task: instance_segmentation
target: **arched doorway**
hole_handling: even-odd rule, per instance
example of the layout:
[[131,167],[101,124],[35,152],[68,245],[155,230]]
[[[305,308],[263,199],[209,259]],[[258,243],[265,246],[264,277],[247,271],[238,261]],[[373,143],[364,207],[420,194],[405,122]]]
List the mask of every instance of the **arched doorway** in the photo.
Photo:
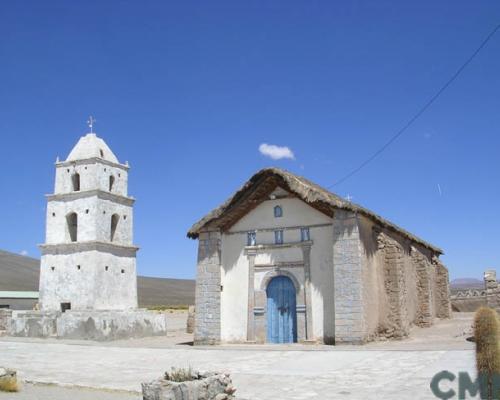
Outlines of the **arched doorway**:
[[296,293],[294,285],[291,279],[286,276],[277,276],[270,281],[266,289],[267,299],[267,341],[271,343],[290,343],[297,342],[297,329],[296,306]]

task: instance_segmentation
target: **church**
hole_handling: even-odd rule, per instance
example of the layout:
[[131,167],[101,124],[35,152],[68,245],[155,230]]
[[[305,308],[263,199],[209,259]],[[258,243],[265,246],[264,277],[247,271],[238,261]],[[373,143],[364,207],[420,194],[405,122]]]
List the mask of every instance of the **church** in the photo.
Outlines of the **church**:
[[189,238],[198,239],[198,252],[196,288],[195,344],[242,343],[287,343],[360,344],[379,339],[396,339],[408,336],[412,326],[429,327],[436,318],[451,317],[448,271],[439,258],[443,251],[365,208],[344,199],[302,177],[277,168],[267,168],[258,172],[224,203],[194,224],[187,234]]

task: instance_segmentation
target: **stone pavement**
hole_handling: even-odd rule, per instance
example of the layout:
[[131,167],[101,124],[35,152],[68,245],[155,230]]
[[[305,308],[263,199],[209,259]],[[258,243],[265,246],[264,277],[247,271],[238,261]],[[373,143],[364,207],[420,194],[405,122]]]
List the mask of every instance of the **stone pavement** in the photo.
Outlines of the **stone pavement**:
[[[439,321],[431,328],[415,328],[410,338],[402,341],[377,342],[362,346],[261,345],[231,345],[202,348],[179,344],[191,341],[193,336],[184,333],[186,315],[178,313],[169,315],[169,336],[160,338],[147,338],[106,342],[14,338],[0,337],[0,364],[17,369],[20,378],[31,381],[98,388],[127,390],[137,394],[122,395],[123,399],[139,399],[140,383],[158,377],[172,366],[212,370],[226,370],[230,372],[239,397],[245,399],[284,399],[288,400],[323,399],[435,399],[429,388],[430,380],[435,373],[445,369],[455,373],[467,371],[474,376],[474,344],[465,341],[472,321],[472,313],[457,313],[452,320]],[[112,392],[96,392],[95,397],[81,389],[70,390],[53,386],[48,388],[30,387],[22,393],[11,395],[0,394],[0,400],[62,399],[85,400],[91,398],[109,400],[116,398]],[[456,390],[456,382],[451,386]]]
[[157,377],[172,366],[191,366],[196,369],[225,370],[229,371],[238,390],[237,395],[247,399],[327,399],[333,398],[374,399],[430,399],[434,398],[429,389],[430,378],[436,373],[442,370],[474,372],[474,355],[472,350],[423,351],[361,350],[355,347],[323,351],[295,351],[247,349],[200,349],[187,346],[178,346],[174,348],[144,348],[35,342],[11,341],[0,339],[0,363],[18,370],[20,378],[31,381],[101,388],[140,391],[140,383]]

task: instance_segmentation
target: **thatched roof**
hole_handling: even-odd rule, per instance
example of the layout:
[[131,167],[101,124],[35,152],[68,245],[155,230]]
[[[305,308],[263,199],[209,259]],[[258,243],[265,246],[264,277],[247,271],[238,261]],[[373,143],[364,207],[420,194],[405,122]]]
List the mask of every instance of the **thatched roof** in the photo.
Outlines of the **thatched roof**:
[[348,201],[310,181],[305,178],[278,168],[265,168],[255,174],[232,196],[228,200],[205,216],[191,227],[187,234],[188,238],[197,238],[202,230],[217,229],[226,230],[247,213],[267,198],[274,189],[279,186],[295,195],[311,206],[332,217],[335,209],[347,210],[359,213],[364,215],[383,227],[396,232],[410,240],[419,244],[439,254],[444,254],[441,249],[426,242],[369,210],[354,203]]

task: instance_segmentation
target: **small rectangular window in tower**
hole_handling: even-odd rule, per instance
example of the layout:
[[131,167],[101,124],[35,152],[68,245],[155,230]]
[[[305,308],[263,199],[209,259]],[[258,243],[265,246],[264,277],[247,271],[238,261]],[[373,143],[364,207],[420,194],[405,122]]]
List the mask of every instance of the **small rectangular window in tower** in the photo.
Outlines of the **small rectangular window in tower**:
[[121,269],[121,273],[124,274],[125,272],[125,270],[123,269]]
[[80,191],[80,175],[77,173],[75,173],[71,176],[72,182],[73,191]]
[[251,231],[247,233],[247,245],[250,246],[255,246],[256,244],[256,233],[255,231]]
[[309,241],[310,239],[310,232],[308,227],[303,227],[305,228],[301,228],[301,241]]
[[117,228],[119,220],[119,215],[117,214],[113,214],[111,218],[111,228],[110,241],[114,241]]
[[68,233],[69,233],[69,237],[72,242],[76,242],[77,241],[78,233],[78,219],[77,214],[73,212],[74,213],[71,213],[66,216]]
[[274,232],[275,236],[275,244],[283,244],[283,230],[277,230]]
[[66,312],[66,311],[71,309],[71,303],[69,302],[64,302],[60,304],[61,308],[61,310],[63,313]]

